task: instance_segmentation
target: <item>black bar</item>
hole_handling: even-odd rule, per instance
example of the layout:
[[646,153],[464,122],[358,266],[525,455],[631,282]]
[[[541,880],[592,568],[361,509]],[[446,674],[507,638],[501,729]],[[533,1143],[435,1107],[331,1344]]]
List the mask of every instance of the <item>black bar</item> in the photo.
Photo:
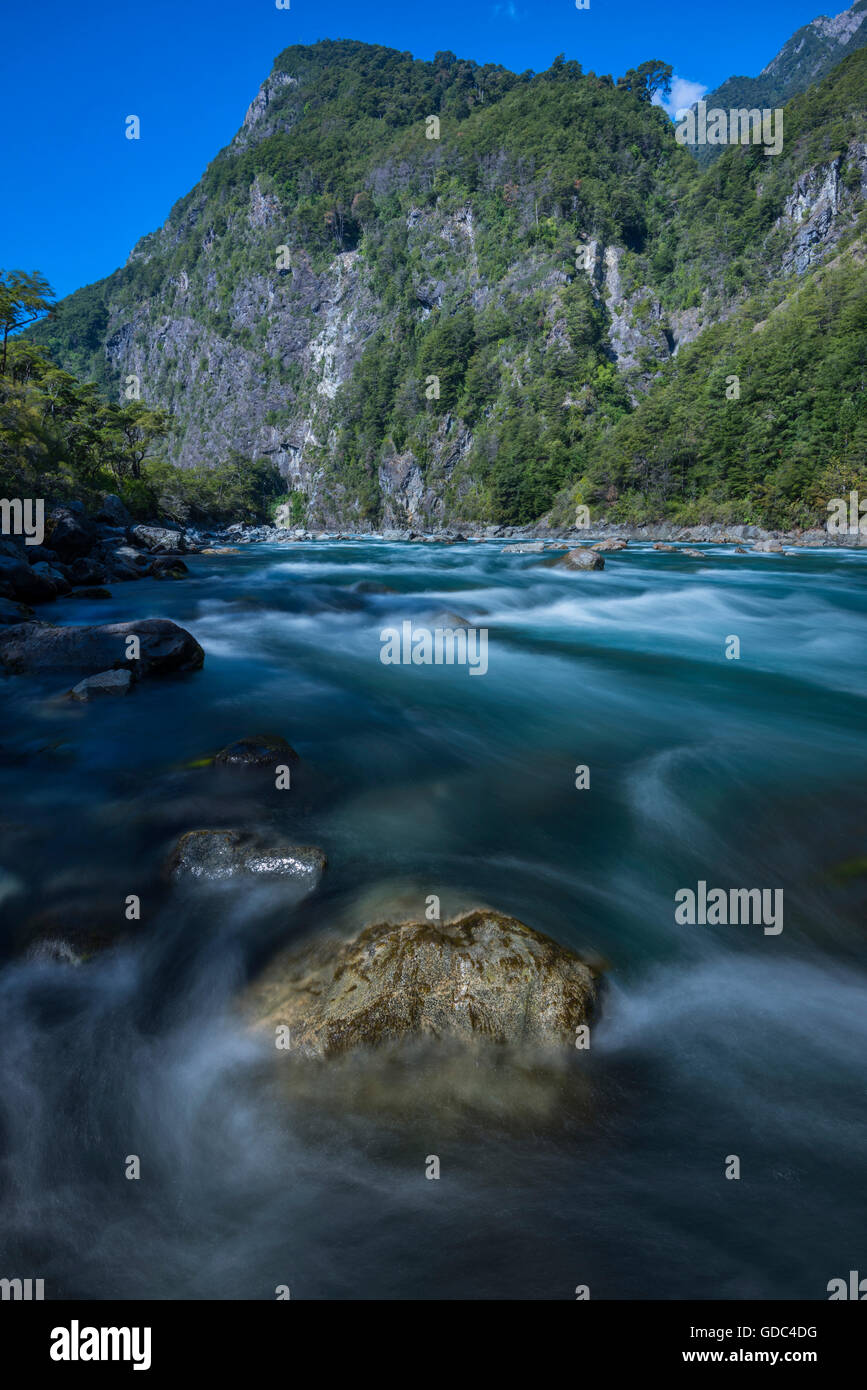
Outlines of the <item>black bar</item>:
[[[405,1354],[414,1344],[423,1356],[413,1375],[422,1374],[427,1384],[440,1358],[444,1374],[456,1375],[457,1345],[464,1345],[472,1360],[504,1357],[517,1375],[510,1357],[528,1353],[550,1369],[563,1355],[581,1381],[594,1363],[611,1375],[638,1370],[645,1376],[717,1365],[732,1371],[755,1366],[772,1370],[797,1365],[828,1376],[859,1364],[866,1324],[860,1305],[846,1302],[585,1301],[566,1310],[535,1302],[448,1302],[443,1311],[439,1302],[308,1301],[292,1299],[269,1302],[0,1302],[3,1366],[48,1373],[53,1381],[100,1374],[135,1376],[132,1360],[54,1360],[50,1350],[88,1350],[96,1343],[86,1329],[131,1329],[128,1343],[118,1340],[118,1349],[149,1363],[137,1374],[155,1376],[211,1373],[222,1380],[241,1372],[247,1381],[284,1373],[287,1380],[309,1379],[312,1355],[331,1380],[340,1373],[341,1357],[349,1357],[354,1380],[366,1366],[371,1378],[407,1371],[416,1357]],[[329,1339],[322,1344],[307,1340],[321,1330]],[[538,1342],[539,1333],[556,1340]],[[149,1349],[143,1329],[150,1329]]]

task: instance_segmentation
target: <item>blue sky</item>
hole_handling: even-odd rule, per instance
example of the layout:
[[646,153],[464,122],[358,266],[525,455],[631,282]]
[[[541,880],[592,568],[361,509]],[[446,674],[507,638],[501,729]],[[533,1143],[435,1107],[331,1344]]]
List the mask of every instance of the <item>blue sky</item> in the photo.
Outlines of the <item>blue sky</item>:
[[[794,30],[824,11],[819,0],[690,0],[590,0],[590,9],[578,11],[573,0],[401,0],[290,0],[291,9],[278,11],[274,0],[148,0],[143,4],[32,0],[5,9],[0,58],[0,126],[4,195],[0,229],[0,267],[43,271],[60,295],[96,280],[123,264],[138,238],[164,222],[174,202],[193,186],[212,157],[230,140],[277,53],[287,45],[325,38],[353,38],[397,48],[429,60],[438,49],[517,70],[544,70],[559,51],[594,71],[616,75],[650,57],[670,62],[680,78],[711,89],[731,74],[756,75]],[[141,140],[126,140],[124,122],[130,113],[141,119]],[[832,0],[825,12],[839,13],[847,0]]]

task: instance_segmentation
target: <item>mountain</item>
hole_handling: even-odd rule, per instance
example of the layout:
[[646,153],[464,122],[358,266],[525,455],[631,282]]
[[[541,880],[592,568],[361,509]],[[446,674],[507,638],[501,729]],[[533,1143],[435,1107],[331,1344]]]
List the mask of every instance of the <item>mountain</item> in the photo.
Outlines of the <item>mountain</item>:
[[[804,469],[813,495],[820,474],[855,480],[864,457],[863,376],[852,297],[860,277],[867,187],[867,52],[859,50],[786,107],[784,151],[771,159],[757,146],[728,148],[707,172],[674,140],[672,123],[650,100],[671,70],[653,61],[615,81],[559,57],[544,74],[517,74],[439,53],[431,64],[385,48],[348,41],[327,41],[282,52],[232,140],[159,230],[140,240],[123,270],[70,296],[28,336],[117,401],[133,377],[147,405],[173,412],[170,459],[187,470],[243,457],[279,466],[295,521],[318,526],[431,526],[455,519],[526,524],[583,503],[614,518],[671,515],[697,521],[746,512],[767,525],[805,519]],[[787,354],[808,315],[802,339],[819,358],[786,375]],[[170,516],[184,507],[162,473],[160,506]],[[834,364],[831,398],[816,385],[828,353]],[[741,372],[742,399],[728,402],[723,378]],[[808,463],[787,471],[790,448]],[[747,457],[730,462],[748,435]]]
[[[757,77],[733,76],[703,98],[708,109],[778,108],[832,71],[846,56],[867,44],[867,0],[856,0],[849,8],[832,18],[821,16],[798,29]],[[721,147],[714,145],[696,147],[695,154],[704,167],[718,157]]]

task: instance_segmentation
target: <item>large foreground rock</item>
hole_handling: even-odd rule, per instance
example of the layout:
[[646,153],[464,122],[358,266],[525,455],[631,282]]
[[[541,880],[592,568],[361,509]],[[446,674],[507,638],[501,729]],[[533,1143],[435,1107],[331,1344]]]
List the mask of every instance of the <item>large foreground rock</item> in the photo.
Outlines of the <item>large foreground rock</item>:
[[291,1049],[313,1056],[330,1056],[407,1037],[471,1040],[551,1046],[574,1046],[576,1029],[589,1018],[596,996],[596,972],[570,951],[513,918],[488,910],[477,910],[447,923],[409,922],[371,926],[349,943],[333,941],[292,951],[276,960],[248,994],[247,1004],[254,1022],[274,1032],[279,1024],[288,1027]]
[[[195,671],[203,665],[204,650],[187,631],[167,619],[144,619],[140,621],[104,625],[59,627],[36,623],[24,623],[0,629],[0,669],[17,674],[36,674],[44,672],[79,672],[83,675],[95,675],[109,670],[128,669],[136,677]],[[141,646],[138,660],[127,657],[127,638],[137,635]]]

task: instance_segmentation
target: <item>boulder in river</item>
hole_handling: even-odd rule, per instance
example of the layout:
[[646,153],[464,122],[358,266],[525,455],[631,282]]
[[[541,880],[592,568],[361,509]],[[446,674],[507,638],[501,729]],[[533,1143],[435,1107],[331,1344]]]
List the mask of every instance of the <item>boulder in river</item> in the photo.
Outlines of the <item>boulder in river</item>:
[[[36,674],[57,671],[76,671],[88,675],[126,667],[136,678],[199,670],[204,660],[203,649],[188,632],[168,619],[152,619],[103,625],[58,627],[34,622],[17,624],[0,631],[0,668],[11,674]],[[129,657],[131,637],[138,637],[139,657]]]
[[756,540],[752,546],[753,552],[766,553],[781,553],[783,549],[781,542],[773,538]]
[[264,734],[256,736],[245,737],[220,750],[214,757],[214,766],[236,769],[272,769],[277,765],[291,764],[300,761],[299,755],[281,735]]
[[677,553],[677,547],[663,542],[655,542],[652,547],[654,551],[669,553]]
[[136,543],[153,553],[176,553],[187,550],[185,538],[182,532],[173,530],[163,527],[143,525],[137,525],[130,529],[130,535]]
[[446,923],[411,921],[370,926],[349,942],[330,940],[292,949],[272,963],[247,994],[246,1007],[256,1024],[273,1032],[279,1024],[288,1028],[291,1050],[328,1058],[354,1049],[410,1038],[456,1039],[548,1047],[574,1046],[577,1028],[589,1020],[597,995],[597,971],[568,949],[509,916],[483,908]]
[[322,850],[316,847],[277,843],[254,834],[232,829],[198,829],[185,833],[173,848],[166,866],[169,877],[176,882],[200,880],[211,884],[244,877],[254,878],[259,881],[274,879],[296,883],[311,891],[319,884],[326,866],[326,858]]
[[628,543],[627,540],[619,538],[608,538],[594,544],[590,547],[593,551],[600,552],[612,552],[621,550],[627,548]]
[[571,550],[561,557],[556,559],[551,563],[558,568],[564,568],[571,571],[580,571],[603,570],[605,562],[601,554],[594,550],[580,547]]

